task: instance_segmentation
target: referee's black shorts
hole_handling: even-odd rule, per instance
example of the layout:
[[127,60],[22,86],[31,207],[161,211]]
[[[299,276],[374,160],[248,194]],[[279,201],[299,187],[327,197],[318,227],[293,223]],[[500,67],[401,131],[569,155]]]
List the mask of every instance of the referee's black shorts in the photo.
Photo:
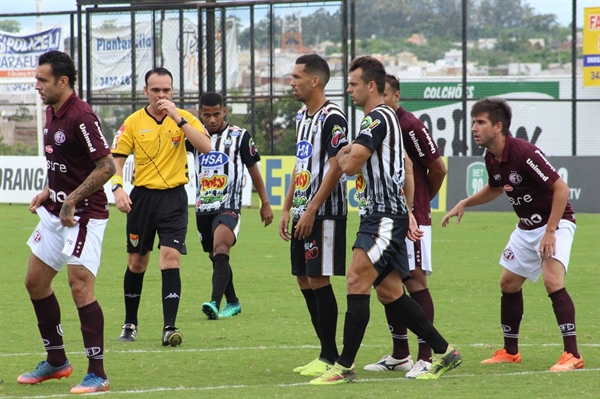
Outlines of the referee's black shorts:
[[182,254],[187,254],[185,243],[188,221],[187,193],[184,185],[172,189],[160,190],[149,189],[144,187],[134,187],[130,194],[130,198],[132,202],[131,211],[127,215],[127,253],[138,253],[142,256],[153,249],[155,236],[158,232],[159,240],[158,247],[163,246],[174,248]]

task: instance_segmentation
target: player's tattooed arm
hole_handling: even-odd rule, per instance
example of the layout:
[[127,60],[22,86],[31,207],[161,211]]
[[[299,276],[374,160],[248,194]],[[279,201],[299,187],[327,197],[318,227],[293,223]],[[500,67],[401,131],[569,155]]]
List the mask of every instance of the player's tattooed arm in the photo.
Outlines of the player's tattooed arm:
[[68,195],[64,202],[59,215],[63,226],[74,226],[76,222],[73,218],[75,211],[75,207],[78,202],[88,197],[99,189],[113,176],[116,171],[115,163],[111,154],[109,154],[95,161],[96,167],[88,176],[83,183]]

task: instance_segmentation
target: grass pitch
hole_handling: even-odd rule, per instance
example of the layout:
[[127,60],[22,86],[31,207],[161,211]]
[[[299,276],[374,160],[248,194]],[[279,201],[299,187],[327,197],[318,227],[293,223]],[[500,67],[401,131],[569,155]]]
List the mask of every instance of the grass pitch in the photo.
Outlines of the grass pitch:
[[[262,227],[257,207],[243,209],[241,234],[231,254],[235,286],[242,305],[242,314],[229,319],[208,322],[201,311],[201,303],[210,299],[212,267],[198,240],[191,209],[188,237],[188,255],[182,258],[182,298],[177,324],[184,335],[183,345],[174,349],[161,347],[162,313],[160,295],[160,274],[155,250],[146,276],[140,310],[140,329],[135,343],[117,342],[124,316],[122,280],[126,265],[125,240],[125,217],[113,205],[104,243],[103,259],[96,285],[96,295],[105,313],[105,366],[112,388],[102,396],[109,398],[284,398],[329,397],[362,398],[373,397],[504,398],[513,396],[531,398],[600,398],[600,214],[578,214],[578,224],[566,285],[576,305],[578,342],[585,361],[584,370],[567,373],[552,373],[548,371],[562,353],[562,342],[549,299],[541,280],[534,284],[528,281],[524,286],[525,314],[520,333],[522,364],[480,366],[480,361],[502,346],[502,335],[499,326],[499,256],[517,220],[513,213],[467,212],[461,224],[440,229],[441,214],[434,214],[433,239],[434,274],[428,279],[435,305],[435,325],[448,341],[455,345],[464,358],[463,366],[436,381],[405,380],[400,373],[378,373],[363,371],[362,367],[391,352],[391,342],[382,307],[372,294],[371,320],[356,360],[358,383],[332,387],[308,386],[309,379],[290,372],[294,367],[308,362],[318,355],[318,345],[302,296],[290,271],[288,245],[279,238],[277,228],[280,212],[276,211],[273,226]],[[53,380],[32,386],[19,385],[15,379],[20,373],[31,370],[45,356],[33,310],[23,283],[29,252],[26,241],[39,219],[23,205],[0,204],[0,398],[57,398],[71,396],[68,389],[81,381],[87,369],[77,315],[64,271],[55,278],[54,288],[61,306],[65,344],[74,372],[70,379]],[[343,321],[346,307],[344,278],[334,278],[333,283],[339,305],[338,346],[342,346]],[[358,224],[358,215],[350,214],[348,226],[348,244],[352,243]],[[416,355],[416,339],[410,335],[411,352]]]

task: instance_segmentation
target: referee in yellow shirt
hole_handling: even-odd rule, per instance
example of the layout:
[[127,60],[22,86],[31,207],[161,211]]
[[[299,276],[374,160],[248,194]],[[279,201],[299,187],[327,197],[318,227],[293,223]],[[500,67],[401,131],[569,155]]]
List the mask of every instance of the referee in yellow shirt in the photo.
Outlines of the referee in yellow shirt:
[[[200,121],[191,113],[177,108],[171,100],[173,92],[173,76],[167,69],[159,67],[146,72],[144,91],[149,101],[148,105],[129,116],[114,137],[112,152],[116,166],[116,173],[112,180],[112,188],[117,208],[127,214],[127,241],[128,263],[124,278],[125,320],[119,341],[134,342],[138,327],[138,312],[144,277],[157,232],[159,237],[159,265],[162,276],[162,295],[164,326],[162,336],[162,346],[178,346],[184,338],[175,326],[181,293],[180,264],[181,254],[186,254],[185,242],[188,220],[187,194],[184,186],[189,179],[185,142],[186,138],[200,153],[209,153],[211,146],[210,139]],[[123,167],[127,158],[132,152],[134,159],[133,188],[129,196],[123,189]]]

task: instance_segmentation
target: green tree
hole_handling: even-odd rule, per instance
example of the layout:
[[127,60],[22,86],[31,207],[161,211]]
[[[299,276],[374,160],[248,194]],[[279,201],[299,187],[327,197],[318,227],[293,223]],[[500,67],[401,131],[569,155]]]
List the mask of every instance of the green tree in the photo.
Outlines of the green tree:
[[7,19],[8,20],[4,20],[0,21],[0,31],[2,31],[10,33],[16,33],[20,32],[21,26],[19,21],[15,20]]

